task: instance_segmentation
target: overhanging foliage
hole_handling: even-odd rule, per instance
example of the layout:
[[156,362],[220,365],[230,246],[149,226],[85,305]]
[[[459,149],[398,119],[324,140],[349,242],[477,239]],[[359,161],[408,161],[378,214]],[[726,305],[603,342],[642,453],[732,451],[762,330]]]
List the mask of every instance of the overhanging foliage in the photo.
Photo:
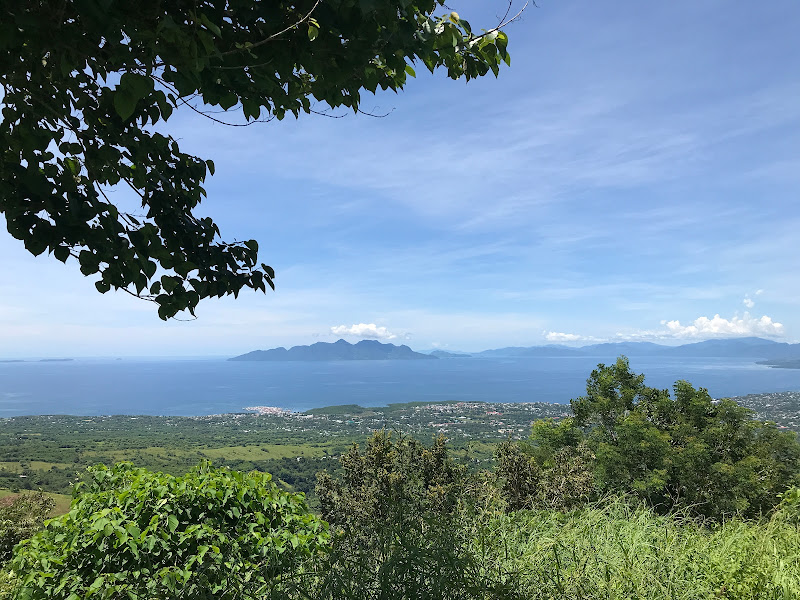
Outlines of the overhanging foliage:
[[[220,240],[220,230],[211,218],[197,218],[193,213],[206,193],[202,183],[215,170],[212,162],[182,152],[176,140],[153,128],[182,106],[201,112],[209,106],[242,113],[246,123],[313,112],[316,103],[359,111],[362,91],[401,90],[416,64],[445,69],[449,77],[470,79],[494,72],[509,59],[506,36],[499,29],[478,34],[454,12],[433,16],[444,0],[314,0],[259,2],[255,0],[143,1],[133,3],[116,0],[43,0],[4,3],[0,7],[0,84],[3,93],[0,126],[0,206],[10,233],[35,255],[49,252],[64,263],[74,256],[84,276],[100,275],[95,285],[101,293],[117,288],[156,302],[162,320],[195,308],[202,298],[239,293],[244,287],[263,291],[274,286],[274,269],[259,261],[257,241],[227,243]],[[141,200],[142,214],[122,211],[108,194],[118,186],[130,188]]]

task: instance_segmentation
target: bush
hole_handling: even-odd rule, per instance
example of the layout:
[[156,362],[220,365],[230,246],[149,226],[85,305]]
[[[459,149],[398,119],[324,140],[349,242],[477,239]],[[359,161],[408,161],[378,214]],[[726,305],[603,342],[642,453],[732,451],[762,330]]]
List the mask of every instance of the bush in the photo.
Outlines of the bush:
[[42,527],[45,520],[55,505],[54,501],[41,492],[12,496],[8,496],[0,500],[0,565],[5,564],[11,557],[14,546],[21,541],[30,537]]
[[337,480],[325,473],[320,473],[317,491],[323,511],[335,532],[327,562],[321,567],[314,598],[337,600],[462,600],[515,597],[515,584],[512,575],[493,570],[494,560],[482,561],[474,540],[480,526],[470,511],[476,504],[471,492],[481,486],[468,477],[464,468],[453,463],[448,455],[444,439],[439,436],[430,448],[411,438],[392,439],[390,433],[378,432],[369,440],[363,453],[355,446],[341,460],[343,476]]
[[796,525],[800,525],[800,487],[794,487],[780,494],[781,501],[778,507],[777,515],[787,523],[791,523]]
[[264,597],[266,591],[301,569],[304,560],[316,554],[327,542],[327,526],[309,512],[302,496],[279,491],[268,474],[229,471],[204,464],[182,477],[153,473],[124,462],[109,469],[103,466],[90,468],[90,482],[78,489],[69,514],[49,522],[44,530],[19,546],[11,566],[21,578],[21,598],[36,599],[119,598],[150,600],[162,598],[247,600]]

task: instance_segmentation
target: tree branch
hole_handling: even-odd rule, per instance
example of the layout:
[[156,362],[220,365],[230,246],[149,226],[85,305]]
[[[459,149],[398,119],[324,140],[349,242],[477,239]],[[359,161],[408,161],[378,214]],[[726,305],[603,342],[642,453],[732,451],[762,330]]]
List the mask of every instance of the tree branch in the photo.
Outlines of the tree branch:
[[323,0],[316,0],[310,11],[303,17],[295,23],[274,34],[273,34],[268,37],[245,48],[239,48],[222,53],[217,56],[226,56],[254,48],[258,47],[272,41],[291,30],[306,22],[311,16],[321,2]]

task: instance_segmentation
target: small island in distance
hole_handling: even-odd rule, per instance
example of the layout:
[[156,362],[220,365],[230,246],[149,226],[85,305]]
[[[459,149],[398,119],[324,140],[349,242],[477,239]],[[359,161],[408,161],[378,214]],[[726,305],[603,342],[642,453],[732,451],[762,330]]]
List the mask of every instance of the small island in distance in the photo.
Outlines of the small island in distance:
[[42,358],[37,361],[33,361],[22,359],[4,359],[0,360],[0,363],[12,363],[35,362],[71,362],[75,359],[69,358]]
[[415,352],[405,345],[384,344],[374,340],[363,340],[355,344],[351,344],[340,338],[336,343],[319,342],[306,346],[296,346],[289,349],[282,347],[266,350],[258,350],[228,359],[232,361],[330,361],[353,360],[435,360],[439,357]]
[[471,356],[471,354],[464,353],[458,352],[450,352],[437,349],[430,352],[429,354],[438,358],[466,358]]

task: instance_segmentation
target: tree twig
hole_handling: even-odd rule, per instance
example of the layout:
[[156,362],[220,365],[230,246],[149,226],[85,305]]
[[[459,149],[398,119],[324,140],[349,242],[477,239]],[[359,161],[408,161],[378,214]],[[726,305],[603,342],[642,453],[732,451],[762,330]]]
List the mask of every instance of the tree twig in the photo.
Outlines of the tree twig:
[[295,23],[274,34],[273,34],[261,41],[253,43],[249,46],[221,53],[219,56],[226,56],[261,46],[277,38],[300,25],[308,20],[321,2],[323,0],[317,0],[308,13]]

